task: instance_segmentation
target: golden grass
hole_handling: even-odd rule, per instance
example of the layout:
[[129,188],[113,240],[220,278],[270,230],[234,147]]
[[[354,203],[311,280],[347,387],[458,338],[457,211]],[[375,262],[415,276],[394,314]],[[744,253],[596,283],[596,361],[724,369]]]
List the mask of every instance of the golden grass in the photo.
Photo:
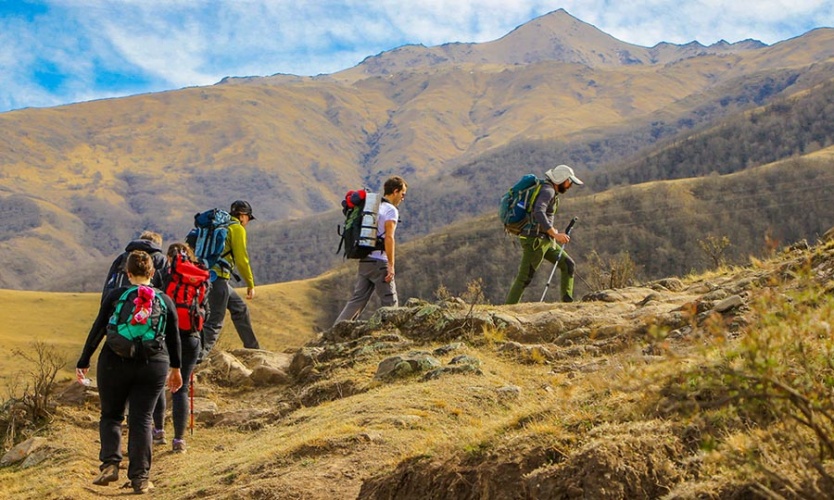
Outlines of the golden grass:
[[[356,475],[353,481],[346,480],[340,494],[356,496],[360,480],[393,468],[402,460],[414,457],[449,457],[461,451],[475,454],[532,432],[544,443],[564,442],[572,439],[565,425],[586,427],[598,417],[597,403],[588,400],[584,378],[567,383],[563,375],[547,374],[547,368],[539,365],[519,365],[511,359],[498,355],[493,348],[481,350],[469,347],[463,352],[478,357],[485,367],[483,376],[451,375],[427,382],[408,380],[386,384],[370,380],[381,357],[369,357],[353,367],[338,371],[329,382],[365,380],[367,392],[298,410],[256,432],[198,426],[186,456],[175,455],[162,448],[156,452],[152,474],[158,489],[154,495],[160,498],[178,498],[198,494],[210,498],[223,498],[227,495],[243,495],[254,484],[267,483],[277,469],[289,484],[314,484],[324,471],[347,470]],[[0,494],[23,498],[49,498],[59,490],[70,498],[84,498],[88,495],[116,493],[114,489],[88,487],[97,470],[97,450],[96,405],[81,409],[63,408],[60,428],[55,429],[53,446],[59,449],[59,459],[26,471],[0,470]],[[246,397],[255,408],[268,408],[278,402],[236,390],[217,389],[216,397],[232,403]],[[520,387],[518,399],[503,400],[495,389],[509,385]],[[589,377],[591,386],[605,386],[605,378]],[[313,492],[311,498],[325,498],[322,492]]]
[[41,342],[55,347],[56,352],[67,359],[69,366],[73,369],[90,327],[97,313],[100,299],[100,294],[56,293],[0,290],[0,301],[3,305],[3,320],[0,324],[0,384],[15,374],[27,368],[26,361],[14,353],[15,349],[31,352],[33,342]]
[[[0,385],[26,368],[26,361],[15,354],[15,350],[32,351],[32,343],[39,342],[52,346],[68,363],[59,378],[72,376],[76,362],[99,308],[100,293],[59,293],[6,290],[0,289],[0,301],[3,305],[4,316],[0,326]],[[320,296],[315,279],[256,287],[255,300],[248,301],[254,329],[263,349],[278,351],[303,345],[315,337],[314,325],[322,323],[327,312],[319,308]],[[234,349],[242,347],[228,314],[217,346],[222,349]],[[93,356],[93,374],[97,356]],[[245,295],[245,289],[239,289],[240,294]]]
[[[508,461],[540,448],[567,456],[596,443],[633,440],[674,439],[683,429],[698,429],[699,423],[713,425],[691,453],[699,459],[699,469],[710,481],[679,484],[678,492],[719,491],[722,485],[755,479],[750,469],[739,467],[735,459],[757,449],[757,434],[733,425],[734,416],[726,408],[689,415],[667,409],[676,396],[664,396],[664,389],[681,375],[719,364],[732,344],[705,328],[663,356],[643,356],[638,338],[632,347],[607,356],[595,371],[553,372],[549,363],[521,364],[511,356],[498,353],[499,334],[485,330],[485,341],[440,357],[444,365],[454,355],[465,354],[480,359],[483,375],[448,375],[426,382],[411,379],[380,383],[372,378],[384,354],[369,355],[334,367],[312,388],[330,392],[333,400],[302,408],[270,421],[261,421],[257,430],[198,425],[195,436],[188,436],[189,451],[184,457],[158,447],[152,472],[157,498],[355,498],[364,480],[394,470],[403,460],[427,458],[439,463],[506,455]],[[83,498],[115,495],[116,489],[89,486],[97,471],[97,406],[92,404],[82,408],[61,407],[49,440],[56,451],[50,460],[30,469],[0,469],[0,498]],[[292,285],[261,287],[253,307],[253,319],[266,347],[274,351],[302,343],[297,341],[312,335],[311,326],[317,318],[315,282],[300,282]],[[258,389],[214,387],[212,397],[224,410],[245,409],[275,410],[283,403],[303,401],[299,394],[310,386]],[[89,301],[88,295],[45,294],[42,305],[69,300]],[[20,291],[6,294],[22,309],[34,300]],[[534,312],[553,305],[529,304],[513,307],[514,311]],[[564,361],[581,364],[599,357],[586,353]],[[518,386],[518,396],[502,396],[499,387]],[[223,342],[238,347],[234,333],[225,332]],[[429,352],[441,344],[432,343],[415,347]],[[352,396],[337,394],[340,386],[352,388]],[[700,276],[712,280],[729,271]],[[685,377],[673,384],[695,383]],[[829,316],[810,316],[817,323]]]

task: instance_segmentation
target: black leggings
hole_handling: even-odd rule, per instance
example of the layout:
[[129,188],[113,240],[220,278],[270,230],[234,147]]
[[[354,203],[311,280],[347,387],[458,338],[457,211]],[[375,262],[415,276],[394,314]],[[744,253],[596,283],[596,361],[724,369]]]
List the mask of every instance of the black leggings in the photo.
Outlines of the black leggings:
[[132,481],[148,479],[151,466],[152,430],[152,412],[160,393],[164,390],[169,364],[167,358],[147,362],[121,358],[104,344],[98,360],[97,373],[101,410],[100,425],[100,460],[103,467],[109,464],[118,464],[122,461],[121,442],[121,428],[124,416],[126,402],[129,402],[128,467],[128,478]]
[[[175,439],[183,439],[188,422],[189,410],[189,404],[188,400],[191,375],[196,365],[196,361],[201,349],[201,343],[199,337],[181,334],[181,346],[182,350],[181,359],[181,372],[183,384],[179,390],[172,395],[172,416]],[[166,410],[166,394],[164,390],[160,395],[153,413],[153,421],[155,429],[163,429]]]

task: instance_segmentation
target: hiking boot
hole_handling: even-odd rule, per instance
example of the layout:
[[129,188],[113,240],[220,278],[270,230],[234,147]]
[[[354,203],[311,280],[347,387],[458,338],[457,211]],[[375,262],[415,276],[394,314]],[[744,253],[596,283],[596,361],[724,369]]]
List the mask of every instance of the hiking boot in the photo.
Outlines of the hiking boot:
[[562,297],[562,302],[566,303],[570,303],[574,301],[573,297],[567,294]]
[[165,435],[165,431],[162,429],[153,429],[153,445],[166,444],[167,442]]
[[122,488],[128,488],[132,487],[134,494],[144,494],[148,493],[154,489],[154,485],[150,480],[146,479],[141,479],[139,480],[133,480],[125,484]]
[[111,482],[117,481],[119,477],[119,465],[117,464],[111,463],[104,466],[101,470],[100,474],[93,482],[94,485],[106,486]]
[[176,437],[173,441],[172,447],[172,451],[176,453],[185,453],[186,451],[186,444],[184,439],[176,439]]

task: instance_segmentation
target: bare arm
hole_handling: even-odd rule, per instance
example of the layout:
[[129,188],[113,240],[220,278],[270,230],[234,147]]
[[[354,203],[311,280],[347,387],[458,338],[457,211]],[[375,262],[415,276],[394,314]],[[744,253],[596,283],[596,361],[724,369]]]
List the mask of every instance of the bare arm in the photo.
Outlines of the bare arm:
[[385,221],[385,231],[384,244],[386,256],[388,260],[387,269],[387,274],[385,280],[386,282],[390,282],[394,278],[395,272],[395,231],[397,222],[394,220]]

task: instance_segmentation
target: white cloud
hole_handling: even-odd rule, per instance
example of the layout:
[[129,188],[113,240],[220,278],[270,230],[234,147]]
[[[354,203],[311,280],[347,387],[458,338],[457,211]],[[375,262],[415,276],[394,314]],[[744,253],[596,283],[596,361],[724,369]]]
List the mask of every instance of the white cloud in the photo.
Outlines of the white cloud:
[[[559,8],[621,40],[650,47],[661,41],[684,43],[695,40],[708,45],[722,39],[733,42],[752,37],[771,44],[803,33],[817,26],[834,26],[834,3],[827,0],[760,0],[752,9],[749,2],[734,0],[629,0],[423,0],[415,3],[396,0],[65,0],[45,0],[49,10],[32,17],[33,22],[0,13],[0,110],[29,105],[49,106],[57,103],[214,83],[226,76],[262,76],[281,72],[305,75],[334,72],[353,66],[366,57],[411,42],[430,46],[450,42],[484,42],[494,40],[533,18]],[[54,90],[39,87],[32,74],[44,60],[66,76]],[[103,84],[100,80],[117,80],[120,73],[127,77],[122,86]]]

